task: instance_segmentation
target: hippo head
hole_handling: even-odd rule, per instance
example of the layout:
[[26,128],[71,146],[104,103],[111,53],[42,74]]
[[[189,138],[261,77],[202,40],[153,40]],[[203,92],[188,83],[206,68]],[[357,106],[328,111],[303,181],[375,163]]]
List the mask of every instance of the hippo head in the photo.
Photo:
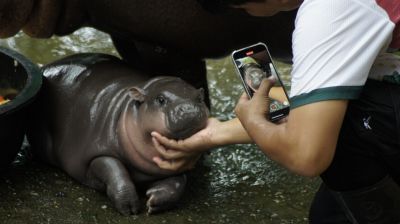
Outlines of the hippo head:
[[157,131],[170,138],[179,139],[187,138],[196,132],[205,127],[209,113],[207,107],[204,102],[204,93],[203,89],[196,89],[181,79],[176,77],[163,76],[149,80],[143,88],[135,87],[131,89],[131,94],[139,104],[138,117],[143,118],[140,122],[145,133],[149,133],[152,131]]

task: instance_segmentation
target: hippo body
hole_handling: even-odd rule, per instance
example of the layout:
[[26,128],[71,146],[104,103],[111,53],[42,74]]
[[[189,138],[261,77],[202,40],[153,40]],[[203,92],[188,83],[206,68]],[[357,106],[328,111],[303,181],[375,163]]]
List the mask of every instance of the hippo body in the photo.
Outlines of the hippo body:
[[[208,89],[204,58],[217,58],[225,56],[234,50],[259,42],[263,42],[267,44],[273,57],[290,63],[292,56],[291,44],[292,32],[297,11],[283,12],[271,17],[253,17],[238,9],[230,9],[223,13],[215,14],[208,12],[199,4],[199,0],[186,0],[182,1],[170,0],[70,0],[66,1],[58,0],[1,0],[0,5],[0,38],[9,37],[22,30],[31,37],[47,38],[53,35],[67,35],[84,26],[92,27],[110,34],[115,46],[122,58],[143,71],[156,75],[173,74],[183,79],[197,88],[203,87],[208,97]],[[205,97],[206,103],[210,105],[209,98]]]
[[194,58],[217,58],[229,54],[234,50],[261,41],[267,43],[273,55],[285,57],[291,54],[291,34],[294,28],[294,22],[296,11],[288,12],[282,12],[272,17],[253,17],[239,10],[229,10],[223,13],[217,13],[213,14],[203,9],[197,0],[178,1],[174,0],[149,0],[145,1],[135,0],[115,0],[111,2],[107,0],[86,0],[86,9],[90,26],[94,27],[105,32],[118,39],[138,45],[139,51],[144,44],[150,47],[143,47],[144,54],[154,45],[153,51],[158,51],[159,54],[167,54],[169,50],[178,55]]
[[289,56],[291,51],[291,34],[293,30],[296,11],[280,13],[272,17],[264,18],[252,17],[237,9],[228,10],[223,13],[213,14],[203,9],[199,3],[200,0],[187,0],[183,1],[169,0],[148,0],[144,1],[136,0],[70,0],[66,1],[58,0],[2,0],[0,4],[0,37],[5,38],[14,35],[21,29],[32,37],[47,38],[53,35],[66,35],[83,26],[90,26],[106,32],[119,39],[129,42],[138,42],[155,47],[155,50],[162,54],[169,50],[187,57],[198,58],[220,57],[229,53],[234,49],[260,41],[266,42],[274,55]]
[[[154,74],[181,74],[192,84],[200,83],[205,87],[205,72],[203,58],[218,58],[227,55],[234,50],[260,41],[267,44],[273,57],[287,60],[291,60],[291,40],[296,11],[282,12],[274,16],[262,18],[250,16],[238,9],[230,9],[223,13],[214,14],[203,9],[198,0],[187,0],[183,1],[169,0],[70,0],[66,1],[58,0],[2,0],[0,6],[0,37],[8,37],[13,35],[21,29],[31,37],[47,38],[53,35],[67,35],[81,27],[87,26],[92,27],[110,34],[118,51],[123,58],[138,67]],[[197,77],[202,75],[202,81]]]
[[186,183],[185,175],[160,169],[151,159],[158,154],[151,141],[150,131],[158,131],[172,138],[185,138],[198,131],[206,125],[208,110],[203,100],[203,92],[194,88],[179,78],[166,76],[153,78],[148,75],[135,71],[115,57],[101,54],[82,54],[65,58],[45,66],[43,70],[45,78],[43,88],[34,112],[38,119],[30,124],[28,139],[35,153],[41,158],[49,163],[59,167],[80,182],[98,190],[105,190],[117,209],[124,214],[137,213],[140,207],[135,184],[148,186],[147,195],[150,198],[147,203],[149,213],[155,212],[170,208],[180,197]]

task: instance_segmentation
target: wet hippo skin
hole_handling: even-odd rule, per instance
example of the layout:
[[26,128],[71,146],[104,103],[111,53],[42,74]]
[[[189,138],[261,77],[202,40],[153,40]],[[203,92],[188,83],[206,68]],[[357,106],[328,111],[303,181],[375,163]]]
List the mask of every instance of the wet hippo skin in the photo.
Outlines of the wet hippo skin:
[[184,191],[186,180],[185,174],[160,169],[151,159],[158,154],[152,143],[150,133],[155,130],[169,137],[178,139],[187,137],[205,127],[209,111],[204,102],[204,93],[202,89],[196,89],[179,78],[168,76],[160,76],[154,77],[134,70],[116,57],[100,54],[79,54],[62,59],[43,67],[45,79],[39,98],[32,113],[37,118],[29,124],[28,139],[36,155],[43,160],[62,169],[79,182],[96,189],[105,191],[118,211],[126,215],[139,212],[141,206],[137,190],[138,186],[145,188],[147,197],[147,212],[152,213],[168,209],[175,205]]
[[287,60],[291,59],[291,34],[294,27],[294,20],[296,11],[280,13],[272,17],[262,18],[252,17],[237,9],[232,9],[220,14],[213,14],[204,10],[197,0],[89,0],[0,0],[0,37],[8,37],[13,35],[21,29],[31,37],[47,38],[54,34],[59,35],[66,35],[83,26],[93,27],[110,34],[118,51],[123,58],[136,67],[154,74],[163,74],[167,73],[178,75],[197,87],[201,86],[207,91],[207,84],[204,58],[216,58],[228,55],[233,50],[261,41],[268,45],[273,57]]
[[212,14],[204,10],[199,4],[197,0],[178,1],[174,0],[115,0],[111,1],[107,0],[1,0],[0,5],[0,37],[10,37],[22,29],[31,37],[46,38],[54,34],[59,35],[66,35],[83,26],[90,26],[104,31],[121,40],[129,42],[136,41],[153,46],[158,53],[162,53],[169,49],[178,53],[195,58],[202,58],[219,57],[229,54],[231,50],[237,48],[260,41],[266,42],[274,55],[289,56],[291,51],[291,33],[294,27],[295,11],[279,13],[275,16],[262,18],[252,17],[237,9],[232,9],[220,14]]

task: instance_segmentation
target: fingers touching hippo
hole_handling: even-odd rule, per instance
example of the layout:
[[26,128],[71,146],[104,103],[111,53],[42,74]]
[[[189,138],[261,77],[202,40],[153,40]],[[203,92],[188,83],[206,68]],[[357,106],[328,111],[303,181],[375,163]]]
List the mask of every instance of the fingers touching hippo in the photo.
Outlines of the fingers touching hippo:
[[[204,102],[203,91],[195,88],[177,77],[167,76],[152,77],[135,70],[117,58],[109,55],[97,54],[80,54],[70,56],[42,67],[45,80],[43,88],[47,91],[40,98],[41,103],[35,108],[40,122],[30,128],[31,133],[39,133],[28,137],[33,151],[46,161],[64,170],[78,181],[96,189],[106,191],[109,198],[120,213],[127,215],[139,212],[140,205],[136,187],[145,187],[150,198],[147,204],[149,213],[165,210],[173,206],[181,196],[186,182],[181,172],[161,169],[153,161],[153,157],[161,157],[152,143],[150,132],[155,131],[170,137],[183,138],[205,127],[209,112]],[[53,133],[49,138],[42,138],[47,133]]]
[[70,33],[82,26],[85,21],[85,11],[82,3],[78,0],[2,0],[0,3],[0,38],[4,38],[14,36],[18,31],[22,30],[31,37],[42,38],[46,38],[50,37],[54,34],[61,35],[65,35]]

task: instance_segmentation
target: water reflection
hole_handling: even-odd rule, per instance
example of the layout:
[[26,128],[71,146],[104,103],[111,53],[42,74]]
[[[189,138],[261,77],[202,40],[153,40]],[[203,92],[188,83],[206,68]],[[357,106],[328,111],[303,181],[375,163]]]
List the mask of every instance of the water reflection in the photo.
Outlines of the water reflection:
[[[236,219],[238,224],[246,222],[237,220],[246,220],[250,223],[269,220],[269,223],[292,223],[307,222],[306,216],[312,193],[318,181],[298,177],[287,172],[274,162],[268,159],[254,144],[229,146],[215,149],[205,156],[203,163],[204,170],[198,176],[190,188],[198,204],[190,204],[184,212],[184,221],[197,219],[201,215],[200,221],[210,218],[219,220],[218,223],[230,223]],[[20,33],[12,38],[0,40],[0,45],[14,49],[25,55],[33,61],[41,65],[71,54],[86,52],[97,52],[118,55],[114,48],[108,35],[89,28],[85,28],[65,37],[54,37],[50,39],[43,40],[27,38],[24,34]],[[237,100],[242,93],[243,89],[229,58],[225,58],[218,60],[207,60],[207,67],[211,102],[212,106],[212,115],[222,120],[230,119],[234,117],[233,111]],[[286,86],[290,89],[289,80],[290,66],[277,62],[278,69]],[[203,184],[204,188],[199,189],[198,184]],[[175,216],[171,219],[178,223]],[[19,161],[25,161],[24,159],[19,157]],[[163,220],[169,220],[166,215]],[[51,178],[54,174],[48,174]]]
[[112,44],[111,40],[107,34],[95,30],[91,28],[83,28],[68,36],[60,37],[53,37],[49,39],[39,39],[29,38],[22,33],[19,33],[12,38],[0,39],[0,46],[3,46],[11,48],[26,56],[36,63],[42,65],[71,54],[80,53],[92,52],[113,54],[114,55],[118,55]]

